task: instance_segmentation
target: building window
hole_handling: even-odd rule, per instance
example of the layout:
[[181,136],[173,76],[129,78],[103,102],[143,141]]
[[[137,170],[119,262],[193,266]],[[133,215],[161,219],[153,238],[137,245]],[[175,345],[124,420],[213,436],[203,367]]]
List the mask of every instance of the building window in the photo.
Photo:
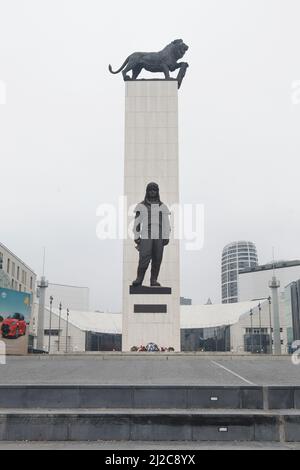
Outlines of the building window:
[[23,285],[19,284],[19,292],[22,292],[22,286]]
[[10,260],[8,257],[7,262],[7,273],[10,274]]
[[11,283],[12,289],[14,289],[14,280],[13,278]]
[[[253,328],[253,334],[256,335],[264,334],[268,334],[268,328]],[[250,328],[246,328],[246,334],[252,334],[252,329]]]
[[232,281],[237,281],[237,271],[231,271],[233,272],[229,272],[229,280]]
[[234,283],[230,284],[229,283],[228,289],[229,295],[230,297],[234,297],[237,296],[238,292],[238,290],[237,283],[232,282]]
[[19,282],[20,276],[20,268],[18,265],[17,270],[17,279]]
[[231,270],[237,269],[237,263],[232,263],[228,265],[228,269]]
[[12,276],[15,277],[15,264],[16,263],[12,262]]
[[228,294],[227,291],[227,286],[223,286],[222,289],[222,294],[223,298],[226,298]]
[[33,287],[33,277],[31,277],[30,280],[30,288],[32,291]]
[[0,252],[0,269],[3,269],[3,253]]

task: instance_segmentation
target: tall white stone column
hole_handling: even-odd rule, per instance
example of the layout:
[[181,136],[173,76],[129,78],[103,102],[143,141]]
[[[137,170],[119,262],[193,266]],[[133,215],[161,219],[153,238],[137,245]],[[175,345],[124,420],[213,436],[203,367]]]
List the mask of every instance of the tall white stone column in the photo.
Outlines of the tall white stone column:
[[[124,193],[127,198],[128,208],[144,200],[147,183],[154,181],[159,184],[161,200],[170,207],[179,203],[178,146],[178,95],[177,80],[139,80],[126,82],[125,129],[125,166]],[[142,294],[130,294],[130,285],[137,275],[138,255],[134,242],[130,239],[124,240],[123,281],[123,323],[122,346],[123,351],[129,351],[134,346],[146,345],[150,342],[154,342],[160,347],[173,347],[176,351],[180,351],[180,266],[179,241],[174,239],[174,226],[170,243],[165,249],[159,279],[162,286],[171,288],[171,293],[165,293],[159,288],[153,288]],[[150,271],[149,267],[144,283],[146,287],[150,285],[149,275]],[[143,313],[134,313],[140,310],[149,310]],[[154,310],[165,310],[164,312],[155,313]]]
[[44,322],[45,306],[46,294],[46,290],[48,287],[48,282],[44,276],[42,276],[38,284],[39,292],[39,305],[38,314],[37,341],[37,349],[39,350],[43,350],[44,348],[44,326],[45,328]]
[[270,281],[269,286],[271,289],[272,295],[273,317],[273,326],[274,348],[274,355],[281,355],[282,351],[281,341],[280,324],[280,320],[279,297],[279,292],[280,282],[275,275],[272,277],[272,281]]

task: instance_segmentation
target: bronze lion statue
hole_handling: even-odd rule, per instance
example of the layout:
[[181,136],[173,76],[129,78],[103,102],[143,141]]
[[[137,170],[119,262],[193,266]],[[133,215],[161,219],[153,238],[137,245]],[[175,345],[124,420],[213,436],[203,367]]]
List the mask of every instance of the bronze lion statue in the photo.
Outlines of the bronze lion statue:
[[[159,52],[136,52],[127,57],[127,58],[121,67],[117,71],[113,71],[112,66],[109,64],[109,70],[113,75],[122,72],[124,80],[136,80],[143,68],[144,69],[150,72],[160,72],[164,73],[166,79],[170,79],[170,72],[180,69],[177,78],[178,84],[178,88],[180,88],[182,81],[189,66],[187,62],[178,62],[185,54],[189,47],[184,43],[182,39],[176,39]],[[132,77],[126,74],[130,71],[132,71]]]

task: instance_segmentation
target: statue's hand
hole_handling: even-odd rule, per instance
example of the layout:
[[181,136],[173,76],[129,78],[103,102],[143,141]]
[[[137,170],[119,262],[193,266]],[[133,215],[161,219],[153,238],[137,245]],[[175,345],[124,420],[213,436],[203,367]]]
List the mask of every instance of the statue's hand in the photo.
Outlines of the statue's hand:
[[169,239],[164,239],[163,242],[163,246],[167,246],[169,243]]

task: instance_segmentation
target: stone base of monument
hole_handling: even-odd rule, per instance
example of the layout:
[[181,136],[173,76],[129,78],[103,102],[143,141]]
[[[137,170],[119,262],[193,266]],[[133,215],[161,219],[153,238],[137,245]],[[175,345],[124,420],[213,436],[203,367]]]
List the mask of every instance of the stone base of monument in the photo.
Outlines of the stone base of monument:
[[[0,386],[0,441],[166,441],[184,441],[195,442],[199,441],[282,442],[300,442],[300,418],[299,399],[300,387],[257,387],[251,386],[237,387],[165,386],[41,386],[29,386]],[[283,395],[290,398],[284,401],[285,410],[280,410]]]

